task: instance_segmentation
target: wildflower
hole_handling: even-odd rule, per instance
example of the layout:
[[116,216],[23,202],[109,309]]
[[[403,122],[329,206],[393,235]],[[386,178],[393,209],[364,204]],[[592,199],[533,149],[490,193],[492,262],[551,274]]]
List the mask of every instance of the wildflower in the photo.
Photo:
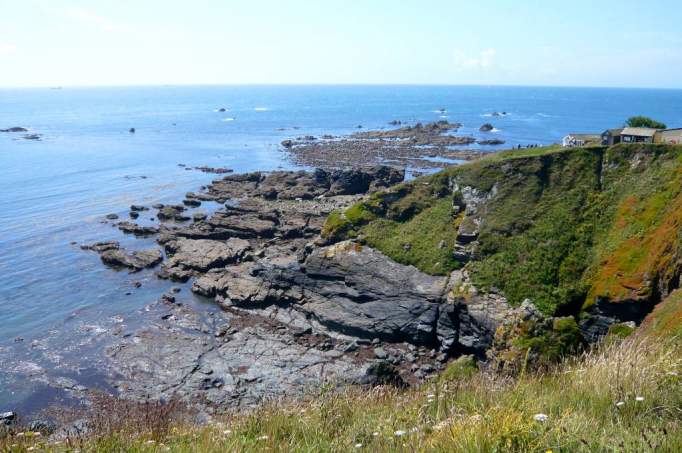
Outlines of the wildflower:
[[375,437],[378,437],[379,436],[379,432],[374,432],[371,434]]
[[620,401],[616,403],[616,407],[623,407],[621,406],[625,405],[625,402],[624,401]]
[[225,430],[223,432],[224,435],[229,435],[233,432],[229,429]]
[[258,437],[257,440],[268,440],[269,437],[266,435],[265,435]]
[[400,437],[406,434],[406,431],[402,430],[398,430],[394,432],[394,434],[396,437]]
[[544,422],[548,420],[549,416],[545,414],[541,413],[537,413],[539,414],[535,414],[533,417],[534,420],[540,422]]
[[440,422],[433,426],[433,429],[437,431],[440,431],[448,427],[448,421],[446,420],[444,420]]
[[151,445],[155,443],[155,441],[153,440],[149,440],[145,442],[147,443],[145,444]]
[[634,399],[638,402],[640,402],[644,401],[644,397],[640,396],[638,396]]
[[431,399],[435,398],[436,395],[434,394],[429,394],[428,393],[427,398]]
[[363,444],[361,443],[357,443],[356,445],[355,443],[355,448],[357,449],[362,448]]
[[414,427],[409,431],[413,432],[417,432],[420,430],[416,427]]

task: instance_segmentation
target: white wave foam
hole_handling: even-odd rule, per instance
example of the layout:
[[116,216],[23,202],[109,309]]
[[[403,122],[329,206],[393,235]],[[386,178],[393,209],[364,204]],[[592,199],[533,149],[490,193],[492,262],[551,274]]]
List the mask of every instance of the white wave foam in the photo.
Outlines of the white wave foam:
[[270,109],[266,107],[257,107],[253,109],[256,111],[267,111]]
[[222,119],[223,122],[230,122],[235,120],[237,118],[231,117],[227,118]]

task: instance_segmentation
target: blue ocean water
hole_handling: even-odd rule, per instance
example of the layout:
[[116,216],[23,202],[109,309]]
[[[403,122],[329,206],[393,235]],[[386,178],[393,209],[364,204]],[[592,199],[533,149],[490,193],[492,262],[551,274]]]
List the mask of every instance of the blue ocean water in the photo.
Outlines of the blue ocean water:
[[[78,343],[72,333],[97,328],[102,322],[130,318],[169,287],[169,283],[157,280],[149,273],[133,275],[104,268],[96,254],[83,252],[77,245],[98,240],[118,240],[131,249],[152,246],[154,240],[138,241],[99,221],[110,212],[126,217],[129,205],[179,201],[183,194],[213,180],[217,176],[183,169],[177,165],[229,167],[238,172],[293,167],[278,144],[284,139],[306,134],[348,134],[361,124],[366,129],[387,127],[387,121],[424,122],[446,119],[464,124],[460,134],[475,134],[482,123],[491,121],[498,130],[496,136],[507,141],[502,149],[517,145],[558,143],[567,132],[597,132],[621,125],[629,115],[646,114],[675,127],[682,127],[682,90],[425,86],[214,86],[210,87],[138,87],[128,88],[0,89],[0,129],[21,125],[43,135],[43,141],[22,140],[20,134],[0,133],[0,365],[0,409],[27,399],[38,390],[22,382],[15,372],[40,374],[54,371],[70,361],[82,360],[85,349],[96,349],[96,345]],[[51,361],[31,354],[31,347],[48,337],[61,339],[51,343]],[[143,280],[142,288],[131,290],[132,280]],[[503,117],[489,117],[493,111],[510,113]]]

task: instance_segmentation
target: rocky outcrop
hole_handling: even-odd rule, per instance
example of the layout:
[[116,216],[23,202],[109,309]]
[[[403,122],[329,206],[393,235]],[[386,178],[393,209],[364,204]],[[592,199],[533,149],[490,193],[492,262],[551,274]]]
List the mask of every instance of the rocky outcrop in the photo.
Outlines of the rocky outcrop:
[[[124,221],[116,224],[117,228],[127,234],[132,234],[138,237],[144,237],[154,235],[159,233],[159,228],[152,226],[141,226],[132,222]],[[138,211],[131,211],[131,214],[136,212]]]
[[485,123],[478,129],[482,132],[489,132],[495,129],[493,125],[489,123]]
[[230,264],[235,263],[243,257],[246,251],[250,249],[250,244],[245,239],[231,238],[226,241],[180,239],[166,243],[165,247],[167,252],[171,257],[163,264],[163,271],[169,278],[180,281],[186,281],[193,275]]
[[238,199],[246,197],[259,197],[269,200],[306,200],[324,196],[351,195],[359,194],[393,185],[403,181],[405,174],[403,170],[387,166],[377,166],[360,170],[347,170],[327,171],[319,169],[312,173],[303,171],[295,172],[278,171],[266,174],[260,172],[227,176],[221,180],[214,181],[208,188],[208,195],[212,199],[223,203],[231,199]]
[[[399,265],[374,249],[347,241],[330,246],[315,249],[301,262],[301,256],[294,255],[273,260],[262,260],[208,273],[194,282],[193,291],[206,296],[215,296],[223,305],[256,308],[271,304],[293,303],[296,309],[333,331],[360,338],[377,339],[395,342],[405,342],[436,347],[441,341],[451,347],[456,335],[452,310],[441,306],[447,279],[427,275],[410,266]],[[440,320],[441,310],[447,318]]]
[[162,251],[156,248],[128,253],[121,249],[118,242],[113,241],[109,242],[104,242],[82,247],[87,250],[95,251],[100,254],[100,257],[103,263],[114,268],[128,268],[135,272],[147,268],[152,268],[161,263],[163,259]]

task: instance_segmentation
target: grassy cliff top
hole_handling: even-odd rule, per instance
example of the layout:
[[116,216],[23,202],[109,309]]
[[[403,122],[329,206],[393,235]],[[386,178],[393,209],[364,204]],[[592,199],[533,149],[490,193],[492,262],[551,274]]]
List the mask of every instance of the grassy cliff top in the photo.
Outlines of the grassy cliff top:
[[460,203],[464,191],[473,191],[485,199],[475,216],[479,222],[477,257],[467,267],[475,283],[482,288],[500,290],[514,305],[529,297],[546,314],[574,313],[601,300],[616,302],[648,301],[673,289],[680,269],[682,218],[682,146],[640,144],[609,147],[569,148],[553,147],[505,152],[412,181],[374,195],[344,212],[335,212],[329,218],[322,234],[332,238],[358,238],[401,263],[411,264],[428,273],[445,275],[463,265],[454,257],[454,238],[467,216],[452,207]]

